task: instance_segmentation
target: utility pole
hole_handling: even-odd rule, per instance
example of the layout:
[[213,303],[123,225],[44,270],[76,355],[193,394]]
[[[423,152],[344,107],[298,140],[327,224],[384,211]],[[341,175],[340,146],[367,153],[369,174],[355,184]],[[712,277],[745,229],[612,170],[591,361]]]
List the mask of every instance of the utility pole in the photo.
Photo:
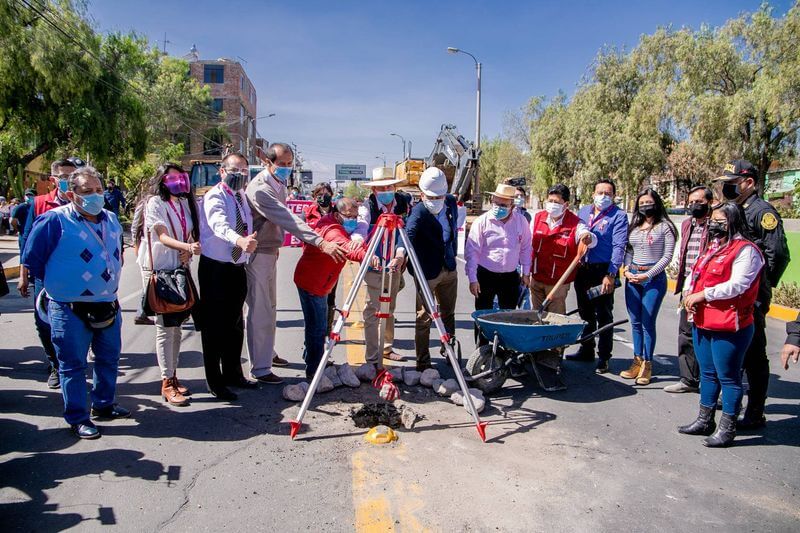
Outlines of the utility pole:
[[167,34],[165,31],[164,35],[163,44],[163,55],[167,55],[166,50],[166,46],[168,43],[171,44],[171,41],[168,41],[167,38]]

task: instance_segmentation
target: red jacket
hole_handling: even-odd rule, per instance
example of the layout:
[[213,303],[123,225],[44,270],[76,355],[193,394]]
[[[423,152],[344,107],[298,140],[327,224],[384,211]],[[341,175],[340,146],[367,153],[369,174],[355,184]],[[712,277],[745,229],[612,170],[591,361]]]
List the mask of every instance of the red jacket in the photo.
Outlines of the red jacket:
[[[704,302],[698,304],[694,316],[694,323],[698,328],[715,331],[735,332],[747,327],[753,323],[753,310],[759,287],[760,275],[744,293],[729,299]],[[727,245],[715,251],[708,250],[699,257],[692,274],[695,279],[692,289],[692,293],[700,291],[707,287],[712,287],[729,280],[732,273],[732,266],[739,251],[748,245],[758,249],[753,243],[745,239],[734,239]]]
[[[343,262],[337,263],[328,255],[315,246],[304,245],[303,252],[296,266],[294,274],[294,282],[300,288],[316,296],[324,297],[328,295],[336,283],[345,263]],[[345,245],[351,242],[350,237],[341,225],[336,220],[332,213],[321,218],[314,229],[325,241]],[[363,245],[346,254],[348,260],[360,262],[364,258],[366,250]]]
[[39,216],[54,208],[62,206],[57,197],[57,189],[55,189],[46,194],[37,196],[34,199],[34,216],[38,217]]
[[[577,254],[577,245],[575,241],[575,237],[580,218],[569,210],[565,212],[560,224],[551,230],[547,222],[547,211],[541,211],[536,214],[532,224],[532,266],[531,270],[534,280],[548,285],[554,285],[565,271]],[[573,281],[576,275],[574,271],[564,283],[569,283]]]
[[324,215],[320,211],[319,205],[315,202],[311,204],[304,207],[303,211],[305,218],[306,223],[313,229]]

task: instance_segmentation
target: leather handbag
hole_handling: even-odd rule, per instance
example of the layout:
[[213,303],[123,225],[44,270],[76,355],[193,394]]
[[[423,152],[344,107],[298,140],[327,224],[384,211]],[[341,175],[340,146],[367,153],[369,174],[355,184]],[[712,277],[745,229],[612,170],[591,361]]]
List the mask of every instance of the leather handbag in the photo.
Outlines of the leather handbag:
[[[168,269],[154,270],[151,240],[151,231],[146,229],[147,235],[151,274],[147,290],[147,303],[150,309],[156,314],[180,313],[190,310],[196,303],[195,287],[189,270],[186,266],[182,265],[175,269],[167,270]],[[172,232],[177,236],[173,226]],[[169,220],[171,227],[173,221]]]

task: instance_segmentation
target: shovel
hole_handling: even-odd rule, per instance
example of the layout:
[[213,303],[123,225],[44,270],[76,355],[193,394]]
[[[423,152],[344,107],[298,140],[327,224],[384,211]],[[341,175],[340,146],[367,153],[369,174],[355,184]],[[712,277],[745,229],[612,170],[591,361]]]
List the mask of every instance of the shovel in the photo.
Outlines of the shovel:
[[576,257],[572,261],[566,270],[550,291],[538,310],[537,315],[540,322],[543,322],[543,317],[542,315],[551,302],[556,293],[572,273],[575,269],[588,250],[588,246],[581,241],[578,246]]

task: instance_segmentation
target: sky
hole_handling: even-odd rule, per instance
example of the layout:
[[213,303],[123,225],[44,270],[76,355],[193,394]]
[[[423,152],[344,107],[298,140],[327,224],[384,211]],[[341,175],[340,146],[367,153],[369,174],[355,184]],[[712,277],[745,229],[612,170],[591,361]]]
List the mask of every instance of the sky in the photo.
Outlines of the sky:
[[[468,55],[446,53],[448,45],[472,53],[482,64],[481,138],[490,139],[502,134],[506,113],[520,108],[533,95],[553,96],[560,90],[572,95],[599,50],[607,44],[631,50],[642,36],[664,26],[698,28],[702,24],[718,26],[728,19],[757,9],[761,0],[582,1],[376,0],[209,1],[205,0],[90,0],[88,12],[99,32],[134,31],[161,45],[166,32],[168,54],[183,56],[195,44],[202,59],[239,58],[258,92],[258,117],[275,112],[275,116],[257,121],[258,132],[269,141],[294,142],[316,181],[331,181],[336,163],[367,165],[368,173],[385,158],[390,165],[402,157],[402,141],[389,133],[398,133],[413,143],[412,157],[428,157],[442,124],[454,124],[467,140],[475,139],[476,68]],[[790,0],[771,1],[776,15],[783,15],[792,4]]]

